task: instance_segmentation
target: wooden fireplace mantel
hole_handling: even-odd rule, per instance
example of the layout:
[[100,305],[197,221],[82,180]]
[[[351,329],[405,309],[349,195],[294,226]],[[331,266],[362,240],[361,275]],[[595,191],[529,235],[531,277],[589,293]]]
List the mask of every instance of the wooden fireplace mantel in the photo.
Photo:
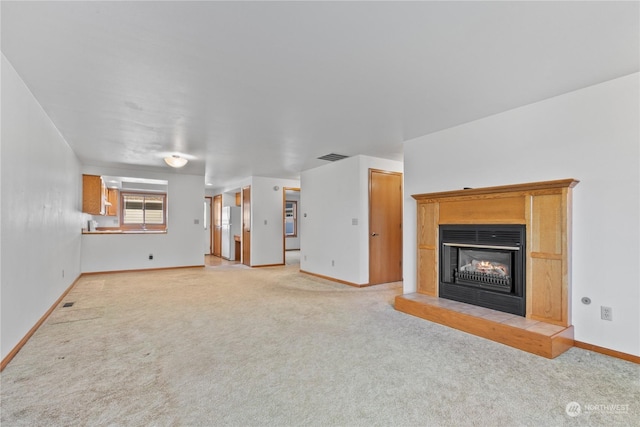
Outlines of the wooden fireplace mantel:
[[[417,293],[432,297],[438,297],[438,265],[439,225],[444,224],[521,224],[526,226],[526,318],[528,322],[541,322],[552,327],[571,328],[570,297],[571,213],[571,190],[580,182],[574,179],[559,180],[412,195],[417,202]],[[413,305],[417,298],[396,298],[396,308],[401,309],[409,299]],[[565,330],[562,337],[568,337]]]
[[558,189],[575,187],[580,181],[573,179],[558,180],[519,184],[477,188],[468,188],[460,190],[420,194],[411,196],[418,201],[431,200],[435,201],[453,198],[467,198],[471,196],[494,196],[507,193],[524,193],[526,194],[534,192],[538,194],[543,191],[550,190],[554,191]]

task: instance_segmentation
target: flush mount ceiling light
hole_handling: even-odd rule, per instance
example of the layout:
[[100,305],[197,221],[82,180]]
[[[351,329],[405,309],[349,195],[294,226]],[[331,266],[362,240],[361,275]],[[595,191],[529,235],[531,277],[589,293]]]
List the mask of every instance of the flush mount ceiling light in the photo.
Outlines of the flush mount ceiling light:
[[173,155],[169,157],[165,157],[164,160],[167,164],[168,165],[175,168],[180,168],[184,166],[185,166],[188,161],[187,159],[174,154],[175,155]]

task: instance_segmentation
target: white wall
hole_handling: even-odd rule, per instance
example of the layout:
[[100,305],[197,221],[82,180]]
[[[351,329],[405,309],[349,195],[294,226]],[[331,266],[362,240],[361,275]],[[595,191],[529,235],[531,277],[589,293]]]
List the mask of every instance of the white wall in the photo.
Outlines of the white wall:
[[239,191],[222,193],[222,206],[236,206],[236,202],[235,195],[236,192],[240,192],[242,190],[237,190]]
[[[86,166],[82,173],[100,175],[137,177],[151,179],[162,179],[168,181],[168,209],[167,213],[168,229],[167,234],[86,234],[82,236],[81,272],[93,272],[204,265],[203,243],[204,199],[204,176],[173,173],[158,173],[94,167]],[[149,254],[153,254],[154,260],[148,260]]]
[[82,217],[79,208],[79,189],[81,185],[80,165],[75,155],[3,54],[1,66],[2,77],[1,178],[1,266],[1,358],[5,357],[27,333],[80,274],[81,225]]
[[[368,168],[402,172],[402,166],[400,162],[364,156],[355,156],[305,171],[301,175],[301,208],[299,212],[299,224],[301,228],[301,270],[334,278],[359,285],[368,284],[369,279],[368,250]],[[357,225],[353,225],[353,219],[357,220]]]
[[[283,220],[283,196],[282,187],[300,187],[300,182],[296,180],[253,176],[251,180],[251,216],[252,220],[251,235],[251,266],[284,264],[284,248],[283,235],[284,231]],[[279,190],[273,190],[276,185]]]
[[[573,276],[572,317],[576,340],[635,355],[640,355],[640,294],[639,251],[640,186],[639,73],[627,76],[406,142],[404,147],[405,163],[404,293],[414,292],[416,288],[416,211],[411,194],[569,178],[582,181],[574,188],[573,221]],[[600,305],[613,307],[613,322],[600,320]],[[591,305],[581,304],[581,297],[591,297]]]

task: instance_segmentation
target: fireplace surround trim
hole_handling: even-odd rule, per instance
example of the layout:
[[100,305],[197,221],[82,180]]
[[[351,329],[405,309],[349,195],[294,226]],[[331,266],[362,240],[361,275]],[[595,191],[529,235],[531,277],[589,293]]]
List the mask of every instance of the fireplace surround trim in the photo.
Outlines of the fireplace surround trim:
[[[570,309],[571,285],[571,220],[572,190],[580,181],[571,178],[559,180],[420,194],[411,196],[417,201],[417,294],[438,298],[439,268],[439,225],[460,224],[516,224],[525,225],[526,239],[526,305],[525,318],[529,321],[535,321],[572,330]],[[407,299],[409,295],[396,298],[396,304]],[[448,324],[446,318],[440,323]]]

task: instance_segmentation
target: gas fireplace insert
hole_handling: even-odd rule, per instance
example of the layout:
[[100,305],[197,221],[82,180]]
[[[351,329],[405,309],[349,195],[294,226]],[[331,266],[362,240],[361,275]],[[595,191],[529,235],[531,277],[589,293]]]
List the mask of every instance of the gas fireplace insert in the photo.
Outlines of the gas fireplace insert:
[[521,316],[525,316],[525,262],[526,256],[525,225],[504,225],[482,224],[480,225],[441,225],[439,229],[440,242],[439,251],[440,259],[439,297],[467,303]]

